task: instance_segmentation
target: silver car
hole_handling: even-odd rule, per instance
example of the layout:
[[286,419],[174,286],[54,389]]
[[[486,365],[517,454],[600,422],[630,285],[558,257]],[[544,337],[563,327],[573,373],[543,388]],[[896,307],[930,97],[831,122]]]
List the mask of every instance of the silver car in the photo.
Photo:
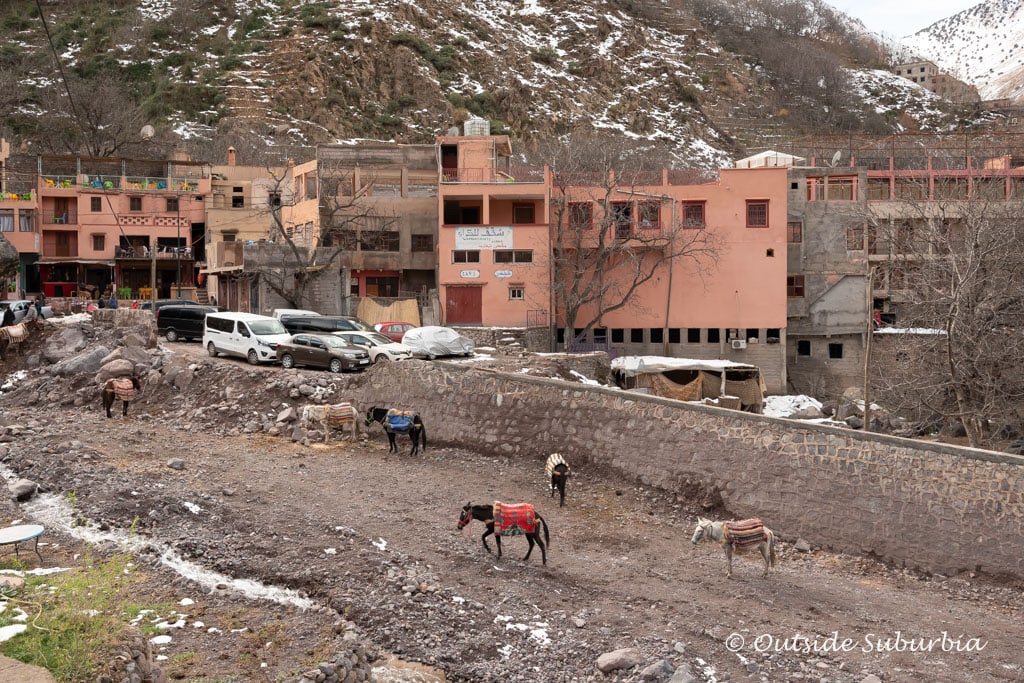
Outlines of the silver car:
[[337,332],[333,335],[345,340],[346,343],[366,349],[374,363],[381,361],[399,361],[413,358],[412,349],[401,343],[394,342],[388,337],[378,332]]
[[440,326],[426,326],[411,329],[404,334],[402,343],[411,348],[415,357],[431,359],[442,356],[472,356],[474,349],[474,342],[470,339],[459,334],[451,328]]

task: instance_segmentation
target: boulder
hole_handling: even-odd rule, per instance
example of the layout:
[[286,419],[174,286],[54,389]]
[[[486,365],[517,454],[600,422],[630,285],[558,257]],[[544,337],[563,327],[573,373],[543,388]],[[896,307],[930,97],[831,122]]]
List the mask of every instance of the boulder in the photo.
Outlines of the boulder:
[[8,488],[12,498],[19,502],[24,502],[32,498],[38,491],[39,487],[37,483],[27,479],[18,479],[8,484]]
[[111,378],[131,376],[134,372],[134,364],[130,361],[126,359],[117,359],[103,364],[96,376],[97,383],[102,384]]
[[42,353],[48,363],[57,363],[85,348],[86,342],[82,331],[78,326],[68,325],[61,328],[59,332],[48,337]]
[[687,663],[682,663],[676,670],[667,683],[698,683],[698,679],[693,674],[689,664]]
[[102,361],[111,351],[102,345],[91,350],[69,358],[66,358],[55,365],[54,370],[59,376],[69,376],[79,374],[90,374],[97,373],[101,367]]
[[102,361],[104,365],[111,361],[123,359],[131,362],[136,369],[147,368],[151,365],[151,359],[144,349],[137,347],[122,346],[117,348],[106,357]]
[[639,675],[639,680],[644,681],[658,683],[666,681],[672,676],[675,670],[669,661],[663,659],[644,668]]
[[637,665],[641,662],[641,652],[636,648],[623,648],[618,650],[606,653],[598,657],[597,664],[597,668],[603,673],[608,673],[612,671],[631,668]]

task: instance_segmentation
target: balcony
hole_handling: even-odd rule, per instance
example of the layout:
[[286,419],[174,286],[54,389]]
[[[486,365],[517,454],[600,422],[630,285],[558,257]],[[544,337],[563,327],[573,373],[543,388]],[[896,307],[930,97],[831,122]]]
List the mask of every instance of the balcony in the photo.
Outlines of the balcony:
[[42,212],[42,221],[43,225],[77,225],[78,222],[77,211],[71,209],[67,209],[62,211],[56,211],[52,209],[48,210],[44,209]]
[[544,167],[538,166],[536,167],[510,167],[504,170],[489,168],[448,168],[442,169],[442,182],[447,183],[544,183]]

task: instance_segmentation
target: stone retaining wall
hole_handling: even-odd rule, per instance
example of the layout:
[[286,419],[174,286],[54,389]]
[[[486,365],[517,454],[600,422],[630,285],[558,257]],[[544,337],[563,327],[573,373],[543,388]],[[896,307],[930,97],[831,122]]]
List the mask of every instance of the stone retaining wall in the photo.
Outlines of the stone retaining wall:
[[432,443],[446,443],[535,461],[540,479],[547,453],[559,450],[577,469],[590,463],[610,468],[633,480],[673,493],[717,497],[736,517],[759,516],[784,539],[803,538],[816,545],[853,553],[872,555],[899,565],[947,574],[970,570],[1024,577],[1024,457],[936,444],[766,417],[614,390],[481,370],[454,363],[413,361],[372,369],[363,377],[346,381],[348,396],[359,405],[386,405],[419,410],[424,419]]

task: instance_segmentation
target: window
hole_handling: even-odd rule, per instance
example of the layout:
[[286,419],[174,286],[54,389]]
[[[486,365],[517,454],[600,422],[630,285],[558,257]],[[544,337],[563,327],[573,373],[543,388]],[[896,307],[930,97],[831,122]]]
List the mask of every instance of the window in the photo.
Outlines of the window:
[[271,191],[268,195],[268,206],[272,208],[280,207],[282,203],[281,193],[277,191]]
[[19,232],[34,232],[34,212],[30,210],[22,210],[19,215]]
[[631,212],[629,203],[614,203],[610,205],[611,218],[615,231],[615,237],[618,239],[628,239],[631,235]]
[[479,250],[454,250],[452,253],[452,263],[480,263],[480,254]]
[[400,250],[400,233],[397,231],[368,231],[361,234],[360,246],[362,251],[375,251],[396,252]]
[[681,341],[681,332],[679,328],[669,328],[669,344],[679,344]]
[[840,177],[826,176],[807,178],[807,201],[846,200],[855,200],[856,188],[856,178],[849,176]]
[[244,195],[232,195],[231,200],[231,208],[245,208],[245,200]]
[[90,210],[93,212],[98,212],[102,211],[102,199],[99,197],[90,197]]
[[843,343],[828,343],[828,353],[830,359],[839,359],[843,358]]
[[705,202],[683,202],[682,210],[683,212],[683,228],[701,228],[705,227]]
[[180,207],[179,200],[176,196],[172,198],[167,198],[166,203],[166,212],[178,212]]
[[620,344],[624,342],[624,329],[620,328],[613,328],[611,331],[612,343],[618,343]]
[[105,248],[105,235],[92,235],[92,240],[93,250],[98,252],[102,252]]
[[811,356],[811,344],[809,340],[799,340],[797,343],[797,355],[802,356]]
[[236,234],[230,233],[225,233],[223,236],[223,241],[226,242],[235,242],[236,240]]
[[512,220],[513,224],[531,224],[535,223],[535,208],[533,204],[513,204],[513,216]]
[[516,286],[510,286],[508,292],[509,290],[509,300],[514,301],[520,301],[524,300],[524,287],[520,285]]
[[787,243],[798,243],[802,242],[802,222],[798,221],[792,221],[787,223]]
[[701,341],[701,328],[687,328],[687,343],[692,344],[699,344]]
[[631,343],[643,343],[644,339],[643,328],[634,328],[630,330],[630,337]]
[[317,195],[317,179],[315,174],[311,173],[305,176],[305,199],[315,199]]
[[664,337],[663,332],[663,328],[649,328],[649,337],[650,343],[654,344],[659,343],[663,343]]
[[494,250],[493,255],[494,263],[533,263],[532,250]]
[[846,247],[848,251],[864,251],[864,225],[852,225],[847,227],[846,232]]
[[642,202],[637,205],[638,222],[641,229],[656,229],[660,228],[660,205],[655,202]]
[[759,341],[759,332],[760,330],[756,328],[746,329],[746,340],[755,342]]
[[746,205],[746,212],[747,216],[746,225],[749,228],[765,228],[769,227],[768,216],[768,208],[769,202],[766,200],[747,200]]
[[434,250],[433,243],[433,235],[417,235],[415,234],[411,236],[411,251],[416,252],[431,252]]
[[13,232],[14,228],[14,209],[0,209],[0,232]]
[[574,202],[569,204],[569,215],[570,227],[576,230],[586,230],[593,228],[592,219],[592,204],[588,202]]
[[804,281],[804,274],[787,276],[787,296],[793,298],[800,298],[804,297],[805,282]]
[[709,328],[707,342],[710,344],[715,344],[720,343],[721,336],[720,335],[720,329],[716,328]]
[[142,212],[142,197],[130,197],[129,200],[130,204],[129,207],[130,211],[135,212]]

